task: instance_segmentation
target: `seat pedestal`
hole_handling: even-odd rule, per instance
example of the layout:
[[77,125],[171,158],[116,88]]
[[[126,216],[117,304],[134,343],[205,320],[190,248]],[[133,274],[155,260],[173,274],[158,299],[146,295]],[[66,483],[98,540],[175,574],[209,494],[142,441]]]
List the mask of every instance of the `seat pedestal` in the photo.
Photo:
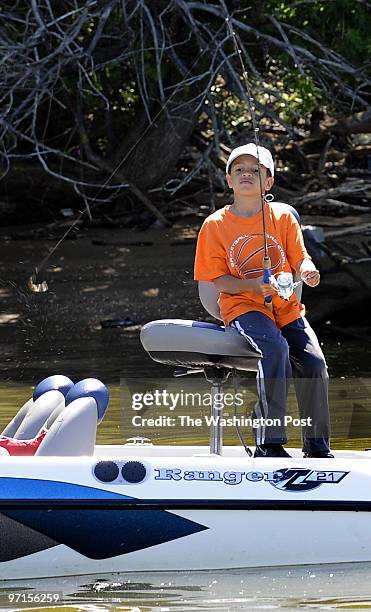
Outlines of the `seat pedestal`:
[[221,418],[223,414],[224,403],[219,399],[223,396],[223,386],[231,374],[231,370],[224,368],[205,368],[204,372],[207,381],[211,383],[211,396],[212,400],[211,405],[210,445],[210,453],[221,455],[222,453],[223,439],[223,428],[221,422]]
[[211,418],[210,431],[210,440],[209,444],[210,450],[210,454],[214,454],[221,455],[223,444],[223,428],[221,423],[221,419],[223,415],[224,405],[222,400],[224,393],[224,383],[227,381],[233,370],[229,368],[211,367],[206,367],[198,370],[192,369],[177,370],[173,373],[177,377],[195,373],[195,371],[204,373],[206,379],[211,385],[211,405],[210,414]]

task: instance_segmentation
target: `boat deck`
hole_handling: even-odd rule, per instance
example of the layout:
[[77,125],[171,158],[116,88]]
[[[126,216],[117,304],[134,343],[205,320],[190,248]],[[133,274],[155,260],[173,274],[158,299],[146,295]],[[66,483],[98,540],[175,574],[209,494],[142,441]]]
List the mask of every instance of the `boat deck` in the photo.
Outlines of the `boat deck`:
[[[213,457],[217,459],[220,455],[211,455],[209,446],[177,445],[157,445],[149,443],[128,443],[123,445],[96,445],[95,448],[94,456],[118,456],[122,455],[137,457]],[[368,450],[338,450],[332,451],[336,459],[348,459],[371,460],[371,448]],[[228,458],[249,458],[243,446],[229,446],[225,445],[222,450],[221,457]],[[303,454],[301,449],[297,448],[286,448],[287,452],[291,455],[294,460],[303,459]],[[254,452],[254,446],[250,449]]]

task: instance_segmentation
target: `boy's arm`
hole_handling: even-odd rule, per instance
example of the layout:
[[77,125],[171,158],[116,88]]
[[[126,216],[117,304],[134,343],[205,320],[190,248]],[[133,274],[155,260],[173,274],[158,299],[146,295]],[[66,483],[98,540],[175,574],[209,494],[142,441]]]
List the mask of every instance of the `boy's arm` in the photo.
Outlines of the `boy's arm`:
[[264,283],[262,277],[254,279],[242,279],[229,275],[223,275],[214,279],[213,282],[217,289],[221,292],[231,294],[237,294],[245,292],[254,292],[265,297],[276,293],[276,289],[273,285]]
[[198,235],[196,248],[194,268],[194,280],[212,282],[216,278],[229,273],[225,250],[220,239],[217,223],[206,220],[202,226]]
[[312,260],[307,257],[300,261],[296,264],[296,268],[300,274],[302,281],[308,285],[308,286],[313,287],[317,286],[320,282],[320,274]]
[[302,233],[300,226],[290,213],[287,219],[288,223],[287,230],[287,255],[290,265],[300,274],[302,281],[310,287],[314,287],[318,285],[320,281],[320,274],[306,250]]

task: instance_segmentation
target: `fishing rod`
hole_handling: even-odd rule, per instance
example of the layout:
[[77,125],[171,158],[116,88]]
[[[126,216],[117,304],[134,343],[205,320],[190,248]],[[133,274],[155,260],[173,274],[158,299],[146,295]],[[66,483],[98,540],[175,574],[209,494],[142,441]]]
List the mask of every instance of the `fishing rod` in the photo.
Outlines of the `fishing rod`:
[[[268,244],[266,227],[265,208],[265,198],[263,192],[263,188],[261,174],[261,165],[259,155],[259,129],[256,118],[254,106],[254,99],[252,96],[250,86],[248,80],[246,68],[242,56],[242,51],[239,46],[236,33],[233,28],[229,14],[225,20],[229,31],[234,43],[236,53],[239,59],[241,65],[244,84],[246,89],[249,114],[251,118],[253,128],[254,140],[257,151],[258,170],[260,190],[261,207],[263,227],[264,254],[263,261],[263,282],[266,284],[270,284],[272,276],[271,261],[268,250]],[[265,304],[271,304],[272,300],[272,296],[265,296]],[[224,2],[222,1],[223,8],[227,12]]]
[[[293,284],[293,277],[291,273],[283,272],[279,274],[277,280],[272,274],[271,265],[271,261],[268,250],[268,244],[265,213],[265,202],[268,200],[263,192],[263,188],[261,174],[261,167],[259,155],[259,127],[257,123],[254,106],[254,100],[252,96],[250,86],[248,81],[247,72],[242,55],[242,51],[238,43],[237,36],[233,28],[224,0],[220,0],[226,14],[226,24],[234,43],[236,53],[239,58],[241,66],[244,84],[246,89],[248,108],[252,123],[256,150],[260,190],[264,248],[263,265],[263,280],[264,284],[272,284],[276,287],[278,295],[285,300],[289,300],[295,287],[300,283]],[[238,425],[236,426],[238,437],[248,456],[252,456],[252,450],[246,445]],[[270,310],[273,310],[272,299],[272,295],[265,297],[264,302]],[[236,396],[237,382],[234,375],[234,387]],[[274,200],[272,196],[269,201]],[[236,404],[235,406],[235,415],[236,413]]]
[[[235,50],[240,62],[245,89],[246,89],[249,114],[251,118],[257,155],[261,205],[263,229],[264,250],[263,265],[263,282],[266,284],[274,284],[278,294],[282,299],[289,300],[294,290],[302,281],[294,283],[292,274],[289,272],[280,272],[276,279],[272,274],[271,265],[271,261],[268,250],[268,243],[266,225],[265,206],[265,202],[274,200],[272,195],[270,200],[264,195],[261,174],[260,170],[261,166],[259,155],[259,128],[255,113],[254,100],[248,79],[247,72],[242,55],[242,51],[238,42],[237,36],[232,24],[231,19],[226,6],[224,0],[220,0],[226,14],[227,15],[225,20],[230,34],[234,42]],[[271,305],[272,301],[272,296],[268,296],[264,298],[266,304]]]

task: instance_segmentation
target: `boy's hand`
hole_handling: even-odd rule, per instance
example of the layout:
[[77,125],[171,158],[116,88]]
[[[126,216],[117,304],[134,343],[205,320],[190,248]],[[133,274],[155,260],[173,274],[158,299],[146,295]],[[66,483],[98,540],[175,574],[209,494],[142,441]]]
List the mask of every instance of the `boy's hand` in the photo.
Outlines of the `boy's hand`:
[[311,287],[316,287],[320,282],[320,273],[316,268],[312,260],[308,258],[304,258],[300,263],[298,267],[300,273],[301,279],[304,283]]
[[263,282],[263,276],[262,279],[258,279],[258,287],[259,291],[263,296],[265,298],[269,296],[272,296],[277,293],[276,283],[272,282],[272,280],[269,284]]
[[320,275],[319,270],[316,269],[312,270],[305,270],[301,272],[301,278],[304,283],[311,287],[316,287],[320,282]]

